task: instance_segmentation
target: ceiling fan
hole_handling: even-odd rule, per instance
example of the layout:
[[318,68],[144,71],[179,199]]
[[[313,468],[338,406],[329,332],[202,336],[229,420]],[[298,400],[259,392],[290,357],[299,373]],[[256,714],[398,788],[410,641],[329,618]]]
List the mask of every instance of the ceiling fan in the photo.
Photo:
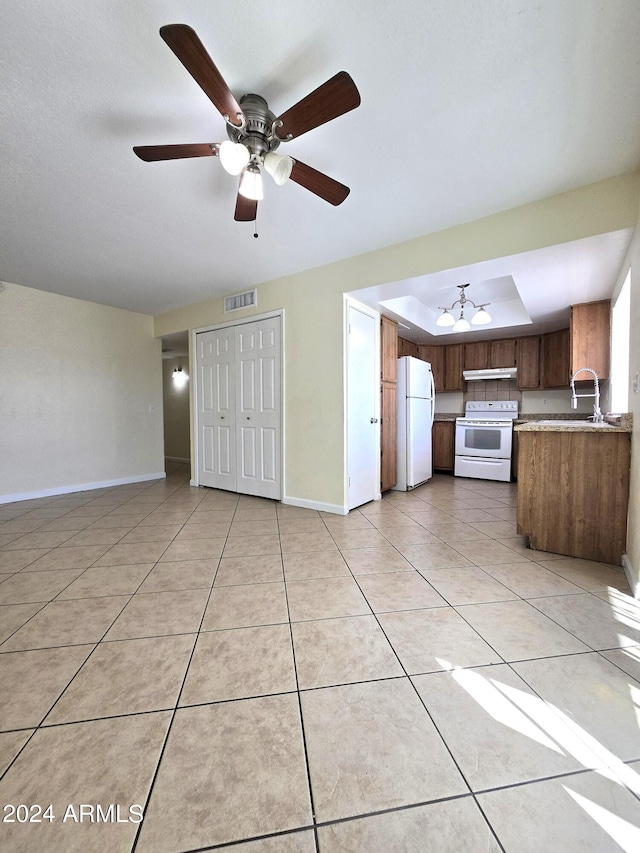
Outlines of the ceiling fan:
[[221,143],[206,143],[167,145],[135,146],[132,151],[146,162],[218,155],[227,173],[240,176],[234,217],[235,221],[253,221],[256,217],[258,201],[263,198],[261,168],[271,175],[277,185],[290,179],[333,205],[340,205],[351,192],[348,187],[296,159],[275,153],[281,142],[287,142],[359,106],[360,95],[351,77],[344,70],[338,73],[278,117],[270,110],[266,100],[257,94],[245,94],[237,101],[193,29],[185,24],[171,24],[160,28],[160,35],[225,119],[229,139]]

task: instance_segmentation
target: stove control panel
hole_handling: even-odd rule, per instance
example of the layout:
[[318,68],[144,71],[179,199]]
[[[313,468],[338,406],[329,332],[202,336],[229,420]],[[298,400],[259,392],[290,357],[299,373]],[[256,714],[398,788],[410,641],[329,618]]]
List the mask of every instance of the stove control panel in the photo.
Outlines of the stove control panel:
[[465,406],[465,414],[486,413],[490,412],[501,413],[515,417],[518,413],[518,401],[468,401]]

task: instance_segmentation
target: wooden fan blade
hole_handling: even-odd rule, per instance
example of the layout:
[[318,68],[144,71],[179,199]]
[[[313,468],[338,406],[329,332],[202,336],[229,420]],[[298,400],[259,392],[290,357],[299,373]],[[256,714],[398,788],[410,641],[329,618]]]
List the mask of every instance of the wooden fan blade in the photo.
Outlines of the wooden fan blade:
[[346,186],[296,159],[289,178],[334,206],[341,204],[350,193],[350,189]]
[[277,134],[280,139],[284,139],[289,135],[294,138],[299,136],[359,106],[361,102],[358,90],[349,74],[345,71],[341,71],[308,95],[284,113],[278,118],[284,124],[277,129]]
[[240,125],[236,115],[242,112],[240,107],[194,30],[189,26],[182,24],[172,24],[161,27],[159,34],[223,116],[227,114],[233,124]]
[[234,219],[237,221],[254,221],[257,213],[257,201],[249,199],[242,195],[238,191]]
[[218,148],[216,143],[204,143],[199,144],[156,145],[150,146],[134,146],[133,151],[139,158],[147,162],[197,157],[212,156],[217,156],[218,152]]

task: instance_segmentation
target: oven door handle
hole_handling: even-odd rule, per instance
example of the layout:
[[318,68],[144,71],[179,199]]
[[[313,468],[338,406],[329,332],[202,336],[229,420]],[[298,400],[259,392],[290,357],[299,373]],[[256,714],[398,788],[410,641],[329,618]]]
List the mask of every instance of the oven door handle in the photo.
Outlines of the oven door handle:
[[464,460],[474,464],[475,465],[479,465],[483,464],[488,465],[502,465],[505,460],[510,457],[496,458],[478,457],[457,455],[456,458]]

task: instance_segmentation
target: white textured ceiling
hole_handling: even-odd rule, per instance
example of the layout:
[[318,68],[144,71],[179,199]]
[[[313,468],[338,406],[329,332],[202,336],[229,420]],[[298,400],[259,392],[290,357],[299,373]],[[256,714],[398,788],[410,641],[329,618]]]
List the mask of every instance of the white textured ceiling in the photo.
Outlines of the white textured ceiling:
[[[153,314],[431,232],[638,168],[640,160],[640,4],[635,0],[408,0],[397,3],[357,0],[270,0],[180,0],[23,0],[5,7],[0,34],[0,125],[0,279],[115,306]],[[220,141],[226,137],[223,119],[159,36],[159,27],[170,22],[193,26],[235,95],[257,91],[279,114],[342,68],[351,74],[361,93],[362,107],[293,141],[286,151],[351,187],[349,199],[337,209],[291,182],[281,188],[269,183],[258,213],[259,240],[253,239],[253,224],[233,221],[236,184],[215,158],[147,164],[134,157],[132,145]]]

